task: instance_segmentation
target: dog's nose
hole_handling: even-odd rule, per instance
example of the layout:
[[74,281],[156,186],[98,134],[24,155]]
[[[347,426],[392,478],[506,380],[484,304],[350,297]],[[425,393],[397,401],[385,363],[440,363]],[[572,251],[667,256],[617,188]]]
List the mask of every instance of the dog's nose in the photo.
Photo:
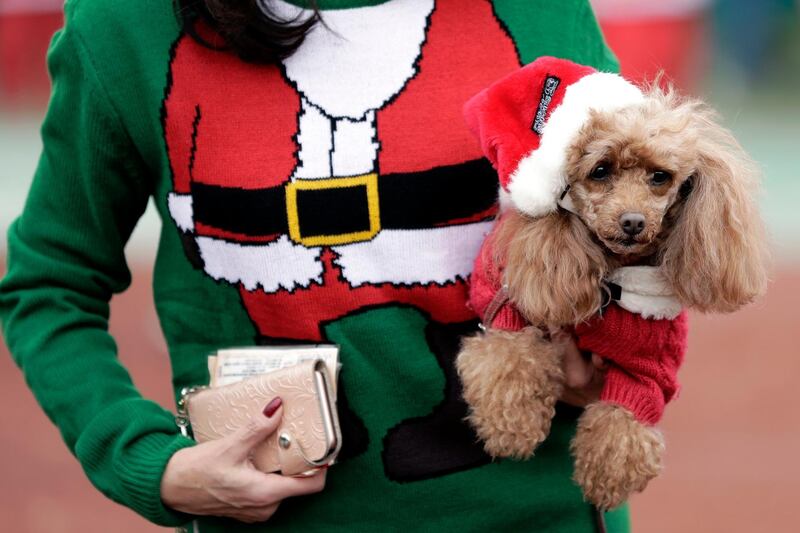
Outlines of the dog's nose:
[[625,233],[631,236],[637,235],[643,231],[645,224],[645,217],[640,213],[631,213],[629,212],[622,215],[619,220],[620,225]]

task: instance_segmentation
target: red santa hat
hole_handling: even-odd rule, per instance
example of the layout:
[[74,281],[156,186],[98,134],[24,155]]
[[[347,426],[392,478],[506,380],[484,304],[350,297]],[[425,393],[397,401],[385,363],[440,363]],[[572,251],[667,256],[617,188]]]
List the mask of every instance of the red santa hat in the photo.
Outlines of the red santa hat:
[[591,67],[552,57],[542,57],[500,80],[466,102],[464,112],[468,125],[479,140],[485,154],[498,173],[501,186],[500,195],[501,205],[513,204],[520,211],[533,216],[541,216],[556,210],[567,185],[565,167],[567,150],[589,118],[590,110],[613,111],[643,101],[644,97],[640,89],[617,74],[600,72]]

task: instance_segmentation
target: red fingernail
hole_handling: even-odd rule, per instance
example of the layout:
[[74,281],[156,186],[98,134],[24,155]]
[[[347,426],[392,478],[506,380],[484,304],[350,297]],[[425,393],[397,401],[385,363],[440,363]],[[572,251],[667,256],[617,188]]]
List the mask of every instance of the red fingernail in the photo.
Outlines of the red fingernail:
[[263,410],[263,414],[268,418],[272,417],[282,404],[282,400],[280,397],[276,397],[270,401]]

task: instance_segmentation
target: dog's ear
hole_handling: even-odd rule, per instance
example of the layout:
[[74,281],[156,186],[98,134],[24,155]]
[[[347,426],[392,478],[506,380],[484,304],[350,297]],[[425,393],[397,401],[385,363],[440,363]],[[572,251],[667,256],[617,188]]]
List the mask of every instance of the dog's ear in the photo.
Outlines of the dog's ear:
[[533,219],[511,209],[502,218],[496,240],[500,260],[505,262],[505,279],[512,300],[525,318],[535,324],[558,325],[579,323],[589,318],[599,310],[601,303],[601,283],[607,269],[606,257],[600,248],[594,243],[588,230],[576,217],[559,212]]
[[702,311],[731,312],[752,301],[766,289],[766,236],[758,211],[758,182],[759,174],[755,165],[744,152],[730,133],[716,123],[712,111],[696,106],[690,127],[695,128],[698,155],[695,173],[680,191],[678,201],[683,202],[682,210],[663,251],[662,269],[682,303]]

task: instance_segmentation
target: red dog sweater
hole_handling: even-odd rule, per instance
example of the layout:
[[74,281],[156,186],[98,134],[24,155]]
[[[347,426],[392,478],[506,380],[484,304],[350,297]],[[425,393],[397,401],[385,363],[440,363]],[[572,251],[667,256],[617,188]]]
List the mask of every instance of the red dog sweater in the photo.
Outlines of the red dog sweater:
[[[574,326],[579,349],[595,353],[610,363],[600,397],[601,401],[617,404],[630,410],[639,421],[654,425],[663,415],[665,404],[673,398],[678,390],[677,372],[685,353],[688,328],[687,313],[681,310],[673,319],[644,318],[653,310],[634,313],[612,303],[603,309],[601,313],[588,321]],[[483,317],[502,285],[502,268],[493,262],[492,239],[490,234],[476,260],[470,283],[470,305],[479,316]],[[517,332],[530,324],[510,302],[500,306],[488,327]],[[628,303],[623,287],[622,301]]]

